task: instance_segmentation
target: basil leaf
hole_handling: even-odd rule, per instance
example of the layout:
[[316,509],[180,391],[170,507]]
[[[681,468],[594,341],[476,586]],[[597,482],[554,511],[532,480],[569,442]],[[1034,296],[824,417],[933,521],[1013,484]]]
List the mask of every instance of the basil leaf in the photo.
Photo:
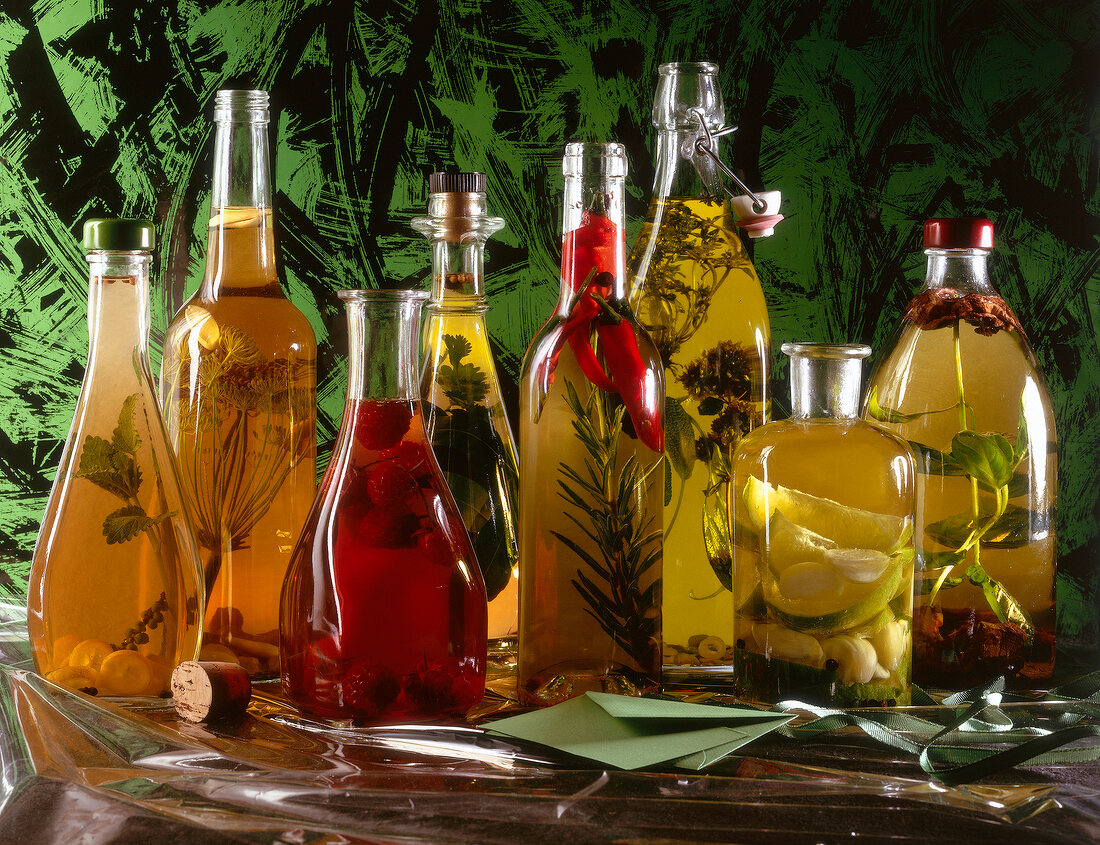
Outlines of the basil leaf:
[[950,454],[951,458],[965,470],[968,475],[995,488],[1005,487],[1012,478],[1015,465],[1013,446],[1001,435],[996,433],[982,434],[968,430],[960,432],[953,437]]
[[877,387],[872,387],[867,400],[867,413],[875,420],[887,423],[898,424],[910,422],[921,417],[922,413],[907,414],[880,406],[877,395]]
[[1023,406],[1021,406],[1016,439],[1013,454],[1013,466],[1014,468],[1022,462],[1026,456],[1028,451],[1028,428]]
[[967,568],[967,576],[971,583],[981,587],[988,604],[1000,621],[1013,623],[1022,629],[1030,642],[1034,636],[1034,626],[1026,610],[1009,592],[1002,583],[988,575],[980,563],[976,563]]
[[[981,539],[981,546],[991,548],[1019,548],[1028,544],[1035,535],[1049,529],[1049,519],[1030,510],[1009,503],[1006,510]],[[975,526],[970,513],[960,513],[927,525],[925,531],[927,537],[944,546],[960,548]],[[978,525],[984,524],[992,515],[992,511],[986,510],[978,517]]]
[[932,552],[917,546],[916,555],[921,570],[941,569],[946,566],[953,566],[963,562],[966,553],[957,551],[943,552]]
[[708,416],[713,416],[721,413],[726,403],[720,398],[713,396],[708,396],[698,403],[698,411],[699,415]]
[[910,446],[916,454],[917,471],[927,475],[957,476],[966,474],[962,467],[958,464],[948,455],[937,449],[915,441],[909,441]]
[[[936,584],[938,580],[938,573],[925,572],[924,577],[916,581],[916,587],[918,594],[923,595],[929,594]],[[959,586],[965,579],[962,577],[956,577],[948,576],[940,586],[941,591]]]
[[696,459],[695,438],[691,419],[679,400],[666,396],[664,413],[665,453],[677,475],[686,480],[691,476]]

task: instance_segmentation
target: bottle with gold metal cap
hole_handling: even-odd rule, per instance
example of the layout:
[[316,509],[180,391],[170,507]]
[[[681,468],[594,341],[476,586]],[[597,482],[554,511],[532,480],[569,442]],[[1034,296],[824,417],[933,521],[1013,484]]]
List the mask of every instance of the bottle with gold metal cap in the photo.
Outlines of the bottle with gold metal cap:
[[94,219],[84,225],[84,245],[89,265],[89,354],[81,391],[35,548],[29,582],[28,628],[37,670],[57,684],[95,694],[115,696],[159,696],[167,692],[173,667],[196,656],[203,604],[197,552],[148,365],[149,268],[154,241],[153,224],[141,219]]
[[307,318],[283,294],[276,257],[274,221],[268,162],[268,96],[266,92],[225,90],[216,94],[214,165],[206,272],[198,290],[175,315],[165,338],[161,388],[165,418],[176,450],[202,556],[207,607],[203,655],[206,659],[239,662],[254,678],[279,675],[279,596],[292,550],[313,501],[316,485],[315,335]]
[[461,511],[484,578],[489,604],[489,659],[496,664],[514,668],[518,619],[518,465],[516,449],[504,406],[485,319],[489,306],[484,287],[484,252],[487,239],[506,225],[501,218],[488,216],[486,208],[486,179],[483,173],[431,173],[428,215],[414,219],[411,226],[432,241],[431,298],[425,310],[424,359],[421,387],[426,426],[434,450]]

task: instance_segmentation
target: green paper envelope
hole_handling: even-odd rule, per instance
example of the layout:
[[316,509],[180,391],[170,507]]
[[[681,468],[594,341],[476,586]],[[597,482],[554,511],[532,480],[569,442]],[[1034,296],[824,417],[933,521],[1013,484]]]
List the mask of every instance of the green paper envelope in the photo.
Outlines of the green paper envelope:
[[679,768],[699,770],[723,758],[741,746],[787,723],[795,716],[743,708],[733,708],[590,692],[552,707],[500,720],[484,726],[489,733],[526,740],[623,769],[637,769],[668,762]]

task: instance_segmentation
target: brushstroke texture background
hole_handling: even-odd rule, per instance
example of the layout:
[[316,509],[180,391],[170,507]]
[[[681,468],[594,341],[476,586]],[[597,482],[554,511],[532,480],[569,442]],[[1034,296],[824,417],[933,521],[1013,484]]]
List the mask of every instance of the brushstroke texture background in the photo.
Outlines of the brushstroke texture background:
[[79,388],[87,346],[85,265],[76,241],[83,218],[98,215],[152,216],[163,234],[153,299],[154,349],[171,314],[196,287],[204,266],[213,94],[220,87],[261,87],[273,92],[272,138],[287,290],[314,323],[321,346],[321,466],[326,463],[344,399],[345,357],[339,287],[420,284],[429,252],[407,221],[425,208],[427,171],[455,166],[489,173],[491,210],[509,222],[489,252],[490,329],[506,381],[514,382],[526,344],[556,298],[561,146],[569,139],[621,140],[632,156],[632,225],[643,211],[652,176],[649,112],[659,62],[706,59],[720,63],[728,112],[741,126],[726,154],[753,185],[783,190],[788,219],[771,239],[755,244],[755,258],[771,308],[774,338],[884,343],[923,272],[918,226],[928,215],[988,214],[999,226],[996,281],[1027,327],[1054,396],[1061,446],[1059,529],[1061,635],[1075,657],[1096,655],[1100,514],[1100,237],[1097,147],[1100,109],[1096,2],[846,0],[842,2],[627,0],[186,0],[152,3],[141,0],[7,0],[0,22],[0,591],[23,596],[30,553]]

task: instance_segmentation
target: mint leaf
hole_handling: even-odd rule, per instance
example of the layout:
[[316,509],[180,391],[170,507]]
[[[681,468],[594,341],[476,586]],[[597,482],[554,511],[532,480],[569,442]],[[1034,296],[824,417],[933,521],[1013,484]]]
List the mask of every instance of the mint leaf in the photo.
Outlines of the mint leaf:
[[686,480],[691,476],[696,459],[694,431],[690,417],[683,408],[681,402],[671,397],[666,397],[664,409],[664,426],[666,455],[677,475]]
[[102,532],[108,544],[119,544],[130,540],[137,536],[140,532],[153,526],[156,522],[148,517],[141,505],[129,505],[113,512],[104,519]]
[[1000,488],[1006,486],[1012,478],[1015,465],[1014,458],[1014,449],[1002,435],[996,433],[982,434],[968,430],[959,432],[952,440],[950,457],[958,464],[973,478],[994,488]]
[[112,443],[93,435],[88,435],[85,439],[76,476],[88,480],[123,500],[136,496],[141,480],[140,472],[131,456],[118,451]]
[[141,442],[134,423],[135,406],[140,394],[135,393],[128,396],[124,401],[119,417],[117,426],[114,430],[111,443],[116,450],[131,455],[135,455]]

